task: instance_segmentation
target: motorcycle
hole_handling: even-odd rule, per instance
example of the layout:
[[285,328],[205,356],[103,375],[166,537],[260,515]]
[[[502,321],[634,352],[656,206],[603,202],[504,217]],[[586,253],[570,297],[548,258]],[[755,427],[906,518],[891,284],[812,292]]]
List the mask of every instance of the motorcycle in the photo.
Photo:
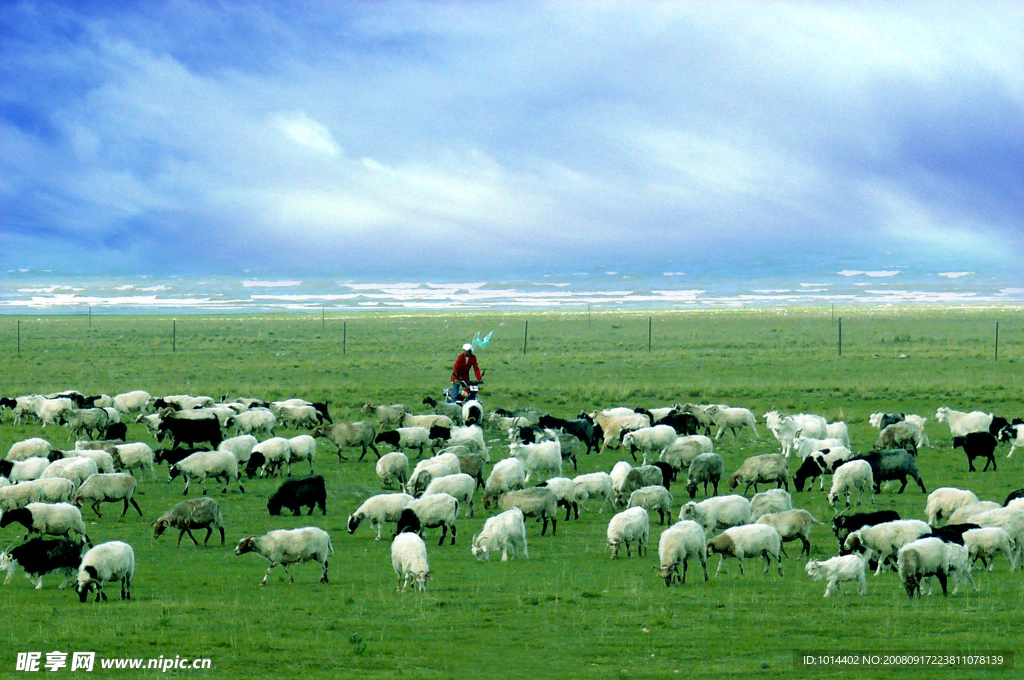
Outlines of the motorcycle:
[[481,385],[483,384],[483,380],[477,381],[465,381],[459,380],[457,383],[457,392],[454,397],[450,389],[443,390],[446,403],[453,403],[461,405],[468,401],[474,400],[480,402],[479,394]]

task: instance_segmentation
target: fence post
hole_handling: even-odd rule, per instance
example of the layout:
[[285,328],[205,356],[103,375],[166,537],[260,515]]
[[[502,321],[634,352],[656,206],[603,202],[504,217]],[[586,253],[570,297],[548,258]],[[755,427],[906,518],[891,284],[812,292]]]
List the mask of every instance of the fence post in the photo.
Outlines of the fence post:
[[841,356],[842,354],[842,319],[843,318],[839,317],[838,322],[838,355]]
[[527,351],[527,346],[528,324],[528,320],[526,320],[524,326],[524,333],[523,352],[524,357]]
[[652,318],[653,317],[649,316],[649,330],[648,345],[648,349],[649,353],[651,352],[652,342]]
[[998,359],[999,331],[999,323],[997,320],[995,327],[995,351],[994,360],[997,361]]

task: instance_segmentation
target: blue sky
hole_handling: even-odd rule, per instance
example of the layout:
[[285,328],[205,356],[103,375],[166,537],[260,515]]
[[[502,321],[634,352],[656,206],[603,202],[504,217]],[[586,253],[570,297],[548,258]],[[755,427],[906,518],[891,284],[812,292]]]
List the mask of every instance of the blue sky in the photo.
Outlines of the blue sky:
[[755,257],[963,260],[963,269],[1009,266],[1024,254],[1024,7],[1021,3],[791,2],[10,2],[0,3],[0,268],[29,267],[81,272],[215,273],[232,271],[408,273],[440,268],[549,268],[584,261],[636,266]]

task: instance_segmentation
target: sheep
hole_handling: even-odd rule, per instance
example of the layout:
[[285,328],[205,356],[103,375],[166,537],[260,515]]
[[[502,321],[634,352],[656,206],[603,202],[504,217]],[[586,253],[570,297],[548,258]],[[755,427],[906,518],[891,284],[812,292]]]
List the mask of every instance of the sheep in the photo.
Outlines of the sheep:
[[[815,461],[821,471],[819,488],[824,491],[824,474],[832,474],[843,463],[848,461],[853,457],[853,453],[848,447],[842,446],[833,446],[835,447],[824,448],[817,452],[811,454],[808,459]],[[798,486],[798,491],[801,490]]]
[[402,516],[409,512],[414,513],[420,527],[425,528],[442,527],[442,533],[438,545],[443,545],[445,538],[450,531],[451,535],[451,545],[455,545],[457,529],[455,524],[459,510],[459,501],[450,494],[443,492],[436,492],[429,494],[424,494],[421,498],[412,500],[403,510],[400,516],[396,533],[402,533]]
[[834,509],[836,502],[842,494],[846,494],[846,507],[850,506],[852,490],[856,488],[859,492],[857,504],[861,504],[865,490],[869,495],[870,504],[874,503],[875,484],[871,465],[865,460],[854,460],[843,463],[835,470],[831,487],[827,497],[830,506]]
[[798,460],[803,460],[813,453],[826,449],[845,446],[844,440],[834,438],[826,438],[820,439],[807,437],[802,434],[798,434],[793,441],[793,446],[792,450],[798,454]]
[[719,429],[714,439],[719,440],[726,429],[731,430],[734,436],[738,436],[737,430],[745,426],[752,430],[756,438],[760,438],[756,426],[754,415],[749,409],[729,407],[725,408],[712,404],[705,409],[706,414]]
[[948,487],[942,487],[930,493],[928,497],[925,509],[926,519],[929,525],[936,526],[944,516],[948,519],[953,512],[962,507],[973,504],[978,503],[978,497],[971,491]]
[[484,421],[490,428],[502,431],[506,431],[514,427],[526,426],[530,424],[529,419],[521,416],[502,416],[495,412],[491,412]]
[[415,590],[426,591],[427,579],[431,577],[431,573],[427,560],[427,555],[425,543],[419,536],[413,533],[400,533],[392,540],[391,551],[392,566],[398,578],[398,585],[396,590],[404,592],[412,580]]
[[44,428],[48,424],[58,424],[64,413],[74,409],[74,405],[71,399],[67,398],[44,398],[36,404],[36,414],[39,418]]
[[809,537],[812,525],[821,524],[809,511],[802,509],[792,509],[774,513],[766,513],[756,519],[755,523],[766,524],[776,529],[779,533],[783,543],[799,539],[802,544],[801,555],[805,552],[810,557],[811,548]]
[[[657,460],[671,465],[675,471],[679,471],[688,468],[697,457],[707,452],[701,441],[688,437],[679,437],[660,452]],[[647,464],[647,456],[645,455],[643,463]]]
[[751,522],[756,523],[759,517],[765,514],[781,512],[792,509],[792,499],[789,493],[781,489],[773,489],[768,491],[755,494],[750,501],[751,513]]
[[154,538],[158,538],[169,528],[175,528],[179,530],[179,535],[176,547],[180,548],[181,539],[186,533],[198,548],[198,541],[192,533],[192,529],[206,529],[207,533],[203,543],[205,547],[215,528],[220,531],[221,545],[225,545],[225,530],[223,526],[223,518],[217,501],[211,498],[198,498],[184,501],[178,503],[152,523]]
[[502,494],[499,499],[499,505],[504,511],[516,507],[523,511],[524,515],[530,517],[536,516],[543,522],[541,536],[545,535],[549,520],[552,527],[552,536],[556,535],[557,527],[557,502],[555,494],[552,490],[544,487],[534,487],[528,489],[509,491]]
[[582,443],[586,444],[587,448],[585,453],[589,455],[592,449],[596,450],[603,439],[603,429],[592,421],[585,418],[570,420],[561,419],[549,415],[545,415],[540,418],[538,423],[540,427],[553,429],[575,437]]
[[918,449],[929,445],[929,441],[924,428],[926,419],[919,415],[898,413],[894,414],[888,414],[880,412],[872,413],[868,423],[881,430],[885,429],[889,426],[898,423],[903,423],[912,427],[914,431],[913,438]]
[[1005,529],[1015,547],[1019,564],[1024,553],[1024,509],[1019,509],[1012,507],[1003,507],[980,513],[971,517],[969,521],[982,527],[999,527]]
[[149,433],[155,436],[159,430],[159,427],[163,420],[163,416],[159,414],[140,414],[137,418],[135,422],[144,426]]
[[601,418],[595,417],[595,421],[601,426],[603,433],[603,439],[599,454],[609,447],[614,447],[618,445],[623,434],[650,426],[650,420],[647,415],[633,414],[621,416],[613,416]]
[[952,436],[964,436],[972,432],[988,432],[994,416],[978,411],[967,413],[955,410],[942,406],[936,410],[935,418],[937,422],[946,422],[949,426]]
[[397,451],[385,454],[377,461],[375,468],[376,473],[381,480],[382,486],[386,488],[390,488],[392,483],[397,480],[399,487],[404,487],[409,475],[409,460],[405,454]]
[[39,487],[40,491],[39,502],[53,503],[64,502],[70,502],[76,488],[74,482],[63,478],[46,478],[35,480],[35,484]]
[[572,463],[574,471],[578,471],[578,459],[581,442],[579,438],[574,435],[560,432],[556,435],[560,446],[560,451],[563,461],[568,461]]
[[553,477],[537,485],[539,487],[545,487],[552,490],[555,495],[557,505],[565,508],[566,513],[565,520],[569,520],[571,512],[575,511],[575,518],[579,520],[579,504],[577,501],[577,495],[578,491],[577,484],[571,479],[564,477]]
[[294,516],[298,516],[302,506],[309,506],[308,514],[312,515],[314,508],[319,507],[323,515],[327,515],[326,506],[326,488],[323,476],[315,475],[283,482],[268,499],[267,508],[270,515],[280,515],[283,507],[292,511]]
[[182,495],[187,495],[192,480],[198,481],[203,489],[203,495],[207,494],[204,480],[208,477],[218,479],[223,478],[225,485],[221,492],[225,494],[231,481],[235,481],[238,485],[240,493],[245,493],[238,471],[238,465],[236,460],[230,452],[219,451],[194,453],[169,467],[169,482],[180,475],[185,477],[185,487]]
[[789,471],[785,457],[779,454],[768,454],[747,458],[737,471],[729,479],[729,489],[736,489],[740,483],[745,483],[744,495],[752,485],[756,494],[758,483],[776,483],[779,489],[784,486],[788,492]]
[[362,450],[359,460],[361,461],[366,454],[368,447],[373,450],[379,460],[381,455],[374,443],[376,431],[372,424],[361,421],[354,422],[339,422],[329,426],[317,426],[312,432],[313,437],[325,438],[337,447],[339,461],[349,460],[341,453],[344,448],[360,446]]
[[[450,418],[455,425],[464,425],[464,418],[462,405],[454,403],[440,402],[432,397],[428,396],[423,399],[422,403],[431,407],[433,414],[444,415]],[[389,424],[397,424],[405,414],[409,412],[407,408],[406,410],[398,415],[394,421],[389,418]]]
[[865,596],[867,587],[866,576],[866,561],[861,555],[851,554],[849,555],[837,556],[824,561],[814,560],[808,561],[805,567],[808,576],[817,580],[826,579],[826,586],[824,597],[828,597],[832,594],[837,592],[841,594],[840,583],[846,581],[855,581],[858,585],[858,593]]
[[448,447],[437,453],[454,453],[458,458],[461,472],[468,474],[476,480],[478,486],[482,488],[484,485],[484,473],[486,469],[486,464],[481,455],[470,451],[462,445],[453,447]]
[[533,444],[515,444],[510,447],[510,456],[517,458],[523,462],[526,477],[525,482],[529,482],[532,476],[544,474],[546,477],[562,475],[562,462],[560,442],[556,441],[549,441]]
[[[948,574],[954,577],[955,581],[953,592],[954,596],[958,593],[960,584],[966,580],[972,587],[976,594],[980,589],[974,581],[971,574],[971,565],[968,551],[964,546],[954,542],[946,542],[943,544],[947,554],[948,564]],[[931,593],[931,584],[929,581],[929,596]]]
[[1024,488],[1011,491],[1007,496],[1003,504],[1003,507],[1009,506],[1012,502],[1019,499],[1024,498]]
[[374,444],[388,444],[396,450],[403,452],[408,449],[413,448],[420,450],[418,458],[423,456],[425,446],[431,446],[430,430],[425,427],[400,427],[394,430],[384,431],[377,434],[374,440]]
[[40,478],[60,477],[71,480],[78,488],[90,475],[98,473],[98,467],[94,461],[88,458],[75,456],[54,461],[41,473]]
[[[660,567],[653,567],[665,581],[667,588],[675,581],[685,584],[689,558],[698,558],[701,564],[705,582],[709,580],[707,569],[706,537],[699,523],[687,520],[676,523],[662,532],[659,541],[659,553]],[[680,562],[684,566],[681,576],[679,570]]]
[[121,517],[125,516],[130,503],[138,512],[140,517],[144,515],[133,497],[138,484],[132,475],[125,473],[97,473],[86,479],[72,498],[73,505],[80,508],[88,502],[98,517],[102,517],[99,511],[99,503],[123,501],[123,511]]
[[967,456],[970,471],[976,471],[972,461],[978,457],[986,458],[986,464],[982,471],[986,471],[991,463],[993,471],[997,470],[994,452],[998,442],[995,436],[987,432],[972,432],[962,436],[953,436],[953,448],[962,448]]
[[878,565],[875,574],[879,574],[886,559],[894,558],[899,549],[914,540],[931,532],[931,527],[923,521],[909,519],[892,521],[872,526],[864,526],[859,529],[848,534],[844,543],[844,547],[848,552],[863,551],[865,559],[869,559],[874,551],[879,554]]
[[1014,424],[1003,428],[999,435],[1000,442],[1011,442],[1011,447],[1006,458],[1011,458],[1016,448],[1024,448],[1024,424]]
[[285,428],[298,429],[310,429],[322,423],[323,419],[321,414],[312,406],[302,405],[300,406],[285,406],[278,408],[275,414],[280,425]]
[[122,413],[131,413],[140,412],[144,410],[151,399],[151,394],[142,390],[136,390],[118,394],[113,397],[112,406]]
[[213,415],[198,418],[186,416],[187,411],[178,414],[166,415],[159,424],[156,435],[158,442],[163,442],[165,438],[169,439],[173,449],[184,443],[194,446],[199,443],[207,442],[215,449],[223,439],[223,435],[219,420]]
[[671,516],[672,495],[661,485],[644,486],[632,492],[628,498],[627,508],[638,507],[643,507],[650,513],[655,511],[659,513],[660,523],[663,527]]
[[[708,412],[709,405],[703,405],[687,403],[683,405],[680,410],[684,413],[688,413],[694,415],[698,421],[699,425],[704,429],[705,436],[709,436],[714,423]],[[716,405],[720,408],[729,408],[725,405]]]
[[912,424],[905,422],[899,422],[888,426],[881,431],[873,449],[904,449],[916,455],[920,445],[920,430]]
[[238,414],[229,421],[229,425],[234,427],[238,435],[248,434],[253,435],[261,434],[270,437],[274,437],[274,431],[278,424],[277,418],[268,408],[254,408]]
[[602,498],[602,503],[598,511],[599,513],[603,512],[604,507],[613,497],[613,482],[611,476],[604,472],[595,472],[577,476],[573,480],[576,490],[576,502],[582,505],[586,500]]
[[698,484],[703,484],[705,496],[707,496],[707,486],[710,482],[713,486],[714,495],[718,495],[718,484],[724,473],[724,461],[720,455],[713,453],[702,453],[692,460],[689,467],[686,488],[691,500],[695,498]]
[[371,415],[379,422],[381,427],[385,427],[398,425],[406,414],[411,412],[404,404],[376,405],[371,402],[366,402],[360,409],[361,413]]
[[[259,476],[263,477],[268,474],[279,472],[284,466],[287,470],[287,476],[291,475],[290,465],[292,453],[290,441],[282,437],[273,437],[256,444],[253,448],[250,464],[256,454],[262,454],[263,462],[259,468]],[[250,470],[251,466],[247,465],[246,471]]]
[[320,583],[328,584],[328,560],[334,549],[328,533],[316,527],[306,527],[290,530],[274,530],[258,537],[251,535],[240,540],[234,551],[236,557],[253,551],[271,562],[259,586],[264,586],[271,571],[279,564],[283,567],[293,585],[295,580],[288,570],[288,565],[299,562],[314,561],[320,564],[323,570]]
[[451,428],[454,424],[451,418],[447,416],[435,414],[415,415],[408,413],[403,416],[399,424],[403,427],[424,427],[428,429],[433,426],[447,427]]
[[800,433],[807,437],[816,438],[827,438],[827,421],[821,416],[809,414],[796,414],[785,416],[780,416],[777,411],[770,411],[764,415],[768,428],[782,446],[781,455],[789,458],[796,436]]
[[117,470],[132,473],[137,467],[140,471],[140,481],[144,474],[144,468],[149,468],[153,482],[157,479],[155,468],[155,456],[153,450],[146,443],[115,444],[113,454],[115,466]]
[[994,567],[994,558],[1000,551],[1006,556],[1010,564],[1010,571],[1014,571],[1016,566],[1012,542],[1006,530],[1000,527],[984,527],[970,530],[963,533],[964,546],[968,549],[969,558],[973,564],[980,558],[984,568],[991,572]]
[[692,519],[699,522],[707,535],[717,530],[750,523],[750,503],[745,497],[737,495],[729,496],[718,496],[707,499],[699,503],[689,502],[683,505],[678,516],[678,520]]
[[521,550],[524,559],[528,559],[526,532],[523,512],[518,507],[514,507],[509,510],[489,518],[485,522],[480,533],[473,536],[471,551],[472,555],[478,560],[489,560],[491,554],[501,551],[501,561],[508,561],[511,547],[511,556],[514,560]]
[[613,467],[609,474],[613,482],[613,489],[620,489],[628,473],[634,468],[628,461],[618,461]]
[[934,575],[939,579],[944,597],[947,593],[947,578],[949,571],[949,555],[946,550],[946,546],[941,539],[930,537],[912,541],[901,547],[898,552],[897,559],[897,570],[909,597],[913,599],[915,595],[920,596],[921,590],[920,586],[923,579]]
[[484,437],[482,429],[475,424],[463,427],[453,427],[447,428],[440,426],[431,427],[431,438],[434,438],[434,431],[439,430],[448,432],[442,438],[447,440],[447,445],[454,446],[464,446],[469,450],[480,454],[483,461],[490,462],[489,452]]
[[658,467],[651,465],[645,465],[636,468],[630,469],[620,484],[614,488],[615,494],[614,503],[616,507],[624,507],[632,492],[645,486],[660,485],[667,487],[667,483],[665,479],[665,473]]
[[415,496],[420,496],[433,479],[461,472],[458,457],[452,453],[442,453],[431,458],[420,461],[414,469],[406,485],[406,491]]
[[667,425],[655,425],[650,427],[646,427],[633,430],[623,436],[621,442],[622,448],[629,452],[634,461],[638,460],[634,452],[638,450],[646,454],[652,452],[660,452],[672,444],[677,438],[676,430]]
[[849,448],[851,444],[849,434],[847,423],[840,421],[835,421],[837,422],[828,423],[826,427],[826,439],[838,439],[844,447]]
[[396,522],[403,511],[414,499],[411,495],[404,493],[392,493],[390,494],[379,494],[371,497],[365,501],[347,519],[347,529],[349,534],[353,534],[360,524],[365,520],[369,520],[371,528],[376,530],[376,541],[381,540],[381,529],[384,522]]
[[494,466],[484,485],[483,499],[484,509],[489,508],[491,503],[497,500],[501,494],[514,490],[523,489],[525,482],[525,469],[521,461],[515,458],[508,458],[500,461]]
[[981,501],[962,506],[953,512],[949,517],[949,523],[961,523],[969,521],[971,517],[984,512],[1002,507],[998,503],[990,501]]
[[881,482],[898,479],[902,482],[898,493],[902,493],[906,487],[908,477],[913,478],[921,488],[922,494],[927,492],[917,468],[916,457],[902,449],[889,449],[878,451],[872,451],[866,455],[856,457],[854,460],[864,460],[871,465],[875,493],[879,493]]
[[41,457],[31,457],[26,459],[14,462],[5,460],[0,462],[0,475],[5,476],[8,480],[12,484],[24,481],[31,481],[37,479],[42,476],[43,472],[51,465],[51,461],[47,458]]
[[626,544],[627,556],[631,556],[630,547],[630,542],[636,542],[638,551],[638,557],[642,557],[649,541],[649,516],[647,510],[641,507],[633,507],[618,513],[610,519],[607,529],[607,545],[611,553],[611,559],[616,559],[620,545]]
[[866,526],[879,524],[900,519],[900,515],[896,511],[886,510],[866,513],[857,513],[850,515],[838,515],[833,518],[833,532],[837,538],[840,554],[846,554],[844,544],[845,540],[849,533]]
[[103,590],[104,583],[121,582],[121,600],[131,600],[130,588],[135,569],[135,553],[130,545],[120,541],[110,541],[93,547],[83,556],[78,572],[76,590],[82,603],[86,602],[90,592],[96,592],[96,602],[108,600]]
[[7,512],[14,509],[23,508],[32,503],[40,502],[41,498],[41,490],[38,484],[33,481],[24,481],[13,485],[0,487],[0,512]]
[[303,434],[288,439],[290,450],[290,456],[289,463],[293,462],[306,461],[309,463],[309,471],[311,475],[314,474],[314,460],[317,449],[317,444],[315,440],[312,436]]
[[55,450],[51,455],[52,460],[58,460],[61,455],[66,458],[75,458],[73,457],[87,458],[95,462],[98,472],[108,474],[114,472],[114,464],[113,455],[104,450],[90,449],[77,449],[70,451],[59,451]]
[[475,479],[466,473],[459,473],[433,479],[425,489],[423,497],[433,494],[446,493],[458,500],[460,504],[468,504],[470,517],[474,517],[473,499],[477,483]]
[[26,576],[34,585],[37,590],[42,588],[42,576],[59,571],[64,578],[57,588],[61,590],[74,578],[82,559],[81,544],[67,539],[52,539],[35,538],[0,554],[0,572],[7,572],[3,585],[8,585],[18,566],[22,567]]
[[38,457],[48,457],[55,448],[49,442],[41,438],[30,438],[12,444],[4,460],[14,462],[23,461],[29,458]]
[[738,561],[741,575],[744,575],[743,566],[744,557],[760,555],[764,557],[766,564],[764,573],[768,572],[772,557],[776,559],[779,577],[783,576],[780,553],[782,540],[775,528],[766,524],[747,524],[726,529],[722,534],[707,541],[706,548],[708,557],[715,553],[722,555],[715,573],[717,577],[725,560],[729,557],[735,557]]
[[86,533],[86,527],[78,508],[68,503],[57,503],[53,504],[34,502],[24,507],[4,512],[0,518],[0,528],[4,528],[13,522],[17,522],[26,528],[27,535],[35,533],[70,537],[72,531],[80,535],[82,542],[92,545]]
[[259,442],[255,436],[248,434],[238,436],[223,440],[217,448],[222,451],[228,451],[234,454],[239,464],[244,466],[248,461],[252,453],[253,448]]

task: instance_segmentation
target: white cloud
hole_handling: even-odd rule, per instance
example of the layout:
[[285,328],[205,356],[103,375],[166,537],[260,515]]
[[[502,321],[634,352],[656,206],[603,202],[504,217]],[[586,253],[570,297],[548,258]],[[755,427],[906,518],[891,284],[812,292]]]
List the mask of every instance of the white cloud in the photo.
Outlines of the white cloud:
[[296,111],[287,113],[278,113],[271,116],[271,124],[277,128],[293,141],[315,152],[331,156],[341,155],[341,148],[334,139],[329,129],[324,125],[311,118],[303,111]]

